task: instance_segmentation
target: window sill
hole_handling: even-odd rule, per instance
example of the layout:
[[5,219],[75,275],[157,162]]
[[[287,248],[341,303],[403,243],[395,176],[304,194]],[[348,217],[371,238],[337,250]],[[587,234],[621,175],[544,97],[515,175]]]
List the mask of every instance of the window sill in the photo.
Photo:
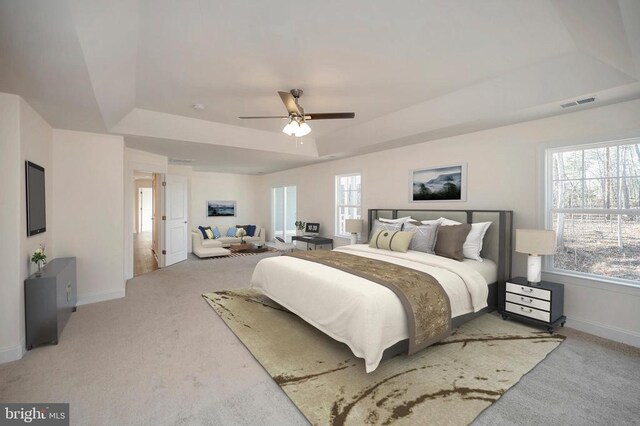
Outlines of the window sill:
[[544,270],[545,279],[571,285],[586,287],[594,289],[609,291],[636,296],[640,296],[640,283],[636,284],[630,280],[622,280],[598,278],[590,275],[570,272],[561,270]]

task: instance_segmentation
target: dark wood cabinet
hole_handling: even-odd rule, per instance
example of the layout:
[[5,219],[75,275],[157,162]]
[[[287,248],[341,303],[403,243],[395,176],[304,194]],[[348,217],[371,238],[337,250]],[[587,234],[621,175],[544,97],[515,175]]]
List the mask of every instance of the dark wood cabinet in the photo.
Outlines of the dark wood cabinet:
[[57,344],[60,335],[70,316],[76,309],[77,298],[76,265],[76,257],[54,259],[46,265],[40,275],[34,274],[25,280],[25,311],[26,349],[30,350],[34,347],[48,343]]
[[526,278],[522,277],[511,278],[506,284],[504,291],[504,307],[501,312],[503,319],[515,319],[545,327],[551,334],[558,325],[564,326],[566,319],[563,313],[564,299],[564,286],[558,283],[543,281],[534,285],[527,282]]

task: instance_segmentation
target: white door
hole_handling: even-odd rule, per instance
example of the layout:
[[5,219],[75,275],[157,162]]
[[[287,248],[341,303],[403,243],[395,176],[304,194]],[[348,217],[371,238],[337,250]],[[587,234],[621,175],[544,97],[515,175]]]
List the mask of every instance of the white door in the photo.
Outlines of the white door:
[[166,218],[165,223],[165,256],[164,266],[168,266],[187,259],[188,247],[188,212],[187,177],[183,176],[165,175],[165,214]]

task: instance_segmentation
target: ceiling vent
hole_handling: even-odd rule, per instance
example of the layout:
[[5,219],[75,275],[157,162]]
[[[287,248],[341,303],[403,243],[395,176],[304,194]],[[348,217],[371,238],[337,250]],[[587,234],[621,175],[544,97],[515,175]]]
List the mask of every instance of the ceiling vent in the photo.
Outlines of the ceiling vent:
[[563,108],[567,108],[585,104],[590,103],[595,101],[595,97],[588,97],[590,98],[586,98],[579,100],[567,103],[561,104],[562,109]]
[[192,159],[184,159],[174,158],[170,158],[169,161],[170,163],[175,164],[190,164],[194,162],[194,160]]

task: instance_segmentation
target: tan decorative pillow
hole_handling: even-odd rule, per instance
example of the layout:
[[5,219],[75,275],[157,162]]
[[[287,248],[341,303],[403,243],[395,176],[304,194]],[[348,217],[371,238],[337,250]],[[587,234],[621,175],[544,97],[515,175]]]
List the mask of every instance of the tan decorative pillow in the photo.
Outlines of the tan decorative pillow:
[[413,236],[412,232],[395,231],[383,229],[378,229],[373,234],[369,242],[370,247],[400,252],[407,252]]
[[470,224],[459,224],[461,225],[439,226],[437,234],[437,238],[434,251],[436,255],[445,257],[460,261],[464,260],[463,246],[467,236],[472,228]]

